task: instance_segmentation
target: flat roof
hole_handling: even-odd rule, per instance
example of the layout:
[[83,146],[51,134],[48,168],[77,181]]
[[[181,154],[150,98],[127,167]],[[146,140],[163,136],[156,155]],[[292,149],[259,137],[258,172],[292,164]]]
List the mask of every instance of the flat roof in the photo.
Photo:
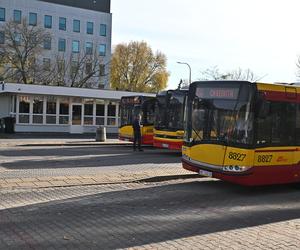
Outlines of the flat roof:
[[91,10],[108,13],[110,13],[110,9],[111,1],[109,0],[39,0],[37,1],[47,2],[51,3],[64,5],[74,7]]
[[132,96],[136,95],[151,96],[156,96],[156,93],[143,93],[139,92],[119,91],[114,90],[94,89],[83,88],[63,87],[54,86],[36,85],[28,84],[6,83],[2,83],[0,86],[0,94],[5,93],[10,93],[32,95],[39,95],[62,96],[75,97],[90,98],[99,99],[116,100],[120,100],[122,96]]

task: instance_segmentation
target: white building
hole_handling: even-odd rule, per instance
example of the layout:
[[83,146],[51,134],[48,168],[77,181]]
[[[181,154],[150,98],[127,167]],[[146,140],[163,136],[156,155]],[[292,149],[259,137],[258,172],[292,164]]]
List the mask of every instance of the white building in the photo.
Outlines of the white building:
[[119,102],[122,96],[132,96],[136,95],[155,96],[155,94],[150,94],[122,91],[95,89],[74,88],[37,85],[2,83],[0,86],[0,118],[9,117],[16,117],[15,132],[45,132],[68,133],[94,133],[97,127],[101,125],[105,126],[108,133],[117,133],[119,124]]
[[[5,43],[4,38],[4,34],[1,28],[5,23],[11,20],[20,23],[23,18],[26,18],[31,26],[39,25],[51,34],[52,38],[44,40],[44,50],[38,59],[44,64],[45,68],[56,60],[57,57],[62,57],[71,62],[72,64],[78,60],[78,55],[89,53],[89,55],[95,51],[100,56],[99,69],[102,68],[96,78],[91,79],[101,88],[109,89],[109,64],[111,57],[111,36],[112,16],[110,12],[110,0],[0,0],[0,39],[0,43]],[[86,68],[91,67],[85,64]]]

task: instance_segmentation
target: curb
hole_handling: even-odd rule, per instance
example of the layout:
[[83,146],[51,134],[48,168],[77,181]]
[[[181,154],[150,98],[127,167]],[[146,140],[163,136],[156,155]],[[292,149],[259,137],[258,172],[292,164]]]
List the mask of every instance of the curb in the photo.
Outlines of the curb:
[[37,147],[56,146],[109,146],[116,145],[114,146],[131,145],[133,144],[129,143],[97,143],[94,142],[90,143],[56,143],[50,144],[52,143],[38,144],[18,144],[13,146],[24,147]]
[[22,186],[21,184],[18,186],[14,186],[5,188],[1,188],[0,191],[3,190],[10,190],[31,189],[41,189],[50,188],[75,187],[86,186],[107,185],[121,184],[132,183],[146,183],[161,182],[173,180],[198,178],[202,177],[197,174],[183,174],[181,175],[172,175],[162,176],[146,177],[138,179],[127,180],[121,181],[112,181],[104,182],[90,183],[74,184],[54,185],[42,186],[32,187]]

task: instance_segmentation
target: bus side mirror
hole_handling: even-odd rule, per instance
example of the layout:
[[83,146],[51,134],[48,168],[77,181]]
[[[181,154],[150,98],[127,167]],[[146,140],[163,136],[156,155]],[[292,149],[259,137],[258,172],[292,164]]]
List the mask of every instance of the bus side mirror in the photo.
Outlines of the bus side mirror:
[[257,114],[258,118],[266,118],[268,115],[270,111],[270,104],[271,104],[270,102],[265,100],[261,100],[258,104],[257,107],[258,111],[257,109]]

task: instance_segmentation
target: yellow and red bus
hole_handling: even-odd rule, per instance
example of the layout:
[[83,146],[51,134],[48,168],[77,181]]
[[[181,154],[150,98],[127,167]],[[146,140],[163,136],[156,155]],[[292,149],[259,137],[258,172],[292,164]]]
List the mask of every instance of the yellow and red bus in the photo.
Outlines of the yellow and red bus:
[[272,84],[242,81],[201,81],[190,84],[186,111],[184,143],[182,150],[182,162],[185,169],[197,172],[201,175],[212,177],[227,181],[244,185],[261,185],[291,183],[300,181],[300,86],[289,84],[282,84],[278,83]]
[[153,130],[155,102],[155,97],[147,96],[127,96],[121,98],[120,107],[120,116],[119,139],[126,141],[133,141],[133,129],[132,124],[134,116],[140,115],[141,119],[141,137],[142,135],[141,142],[142,144],[146,144],[153,145]]
[[181,150],[183,142],[184,126],[183,127],[185,102],[188,90],[186,89],[177,89],[175,90],[171,90],[159,92],[156,96],[155,117],[154,126],[154,130],[153,143],[154,147],[171,149],[176,150]]

